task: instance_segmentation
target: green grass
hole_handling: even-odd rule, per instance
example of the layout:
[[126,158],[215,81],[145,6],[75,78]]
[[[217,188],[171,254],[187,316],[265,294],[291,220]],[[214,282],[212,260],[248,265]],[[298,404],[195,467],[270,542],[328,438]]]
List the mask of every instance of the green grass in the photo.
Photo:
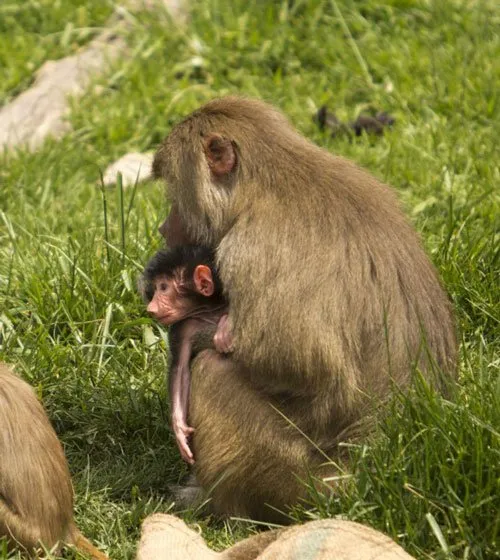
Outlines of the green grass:
[[33,81],[33,74],[47,59],[55,59],[73,54],[79,47],[98,33],[112,11],[112,4],[107,0],[88,0],[84,3],[80,0],[27,0],[23,1],[5,0],[0,4],[0,66],[2,79],[0,83],[0,105],[4,103],[27,87]]
[[[500,8],[494,0],[428,2],[424,0],[245,2],[241,0],[193,1],[190,27],[173,26],[165,13],[139,13],[129,38],[130,53],[111,73],[74,105],[70,118],[75,131],[59,142],[48,140],[37,153],[0,154],[0,359],[17,364],[18,371],[36,387],[65,446],[75,484],[77,521],[85,533],[116,558],[132,558],[141,520],[151,511],[169,511],[168,484],[177,483],[186,472],[169,431],[164,376],[166,361],[164,333],[147,317],[134,287],[139,270],[161,241],[156,230],[167,211],[162,184],[145,184],[125,191],[123,202],[118,187],[106,191],[106,213],[99,183],[100,169],[129,150],[153,150],[175,121],[215,95],[239,92],[264,98],[282,108],[304,134],[332,151],[351,158],[394,186],[421,236],[456,307],[462,345],[459,388],[450,402],[435,397],[418,384],[410,397],[398,396],[393,411],[370,440],[353,448],[352,483],[333,497],[312,495],[309,511],[297,510],[299,520],[340,514],[383,530],[419,558],[496,558],[499,550],[500,472],[500,389],[499,142]],[[66,55],[91,35],[75,31],[101,25],[110,13],[110,4],[99,2],[8,2],[0,5],[0,103],[28,86],[31,74],[46,58]],[[318,130],[311,116],[324,103],[347,121],[370,107],[386,110],[398,118],[393,131],[379,139],[333,139]],[[243,524],[202,523],[207,538],[214,547],[222,548],[251,531]]]

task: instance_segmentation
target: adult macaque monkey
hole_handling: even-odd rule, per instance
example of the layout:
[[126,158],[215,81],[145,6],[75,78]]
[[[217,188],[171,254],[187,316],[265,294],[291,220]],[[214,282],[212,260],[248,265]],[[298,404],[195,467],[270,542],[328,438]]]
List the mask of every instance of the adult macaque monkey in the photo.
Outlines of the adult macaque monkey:
[[[203,246],[191,245],[182,245],[169,250],[160,250],[150,260],[146,266],[140,283],[140,289],[148,303],[147,309],[160,323],[171,326],[169,333],[170,356],[169,375],[169,390],[172,427],[181,456],[187,463],[194,464],[194,457],[188,441],[194,430],[188,424],[188,407],[190,383],[190,362],[192,357],[202,349],[214,347],[214,338],[216,327],[223,316],[227,316],[227,306],[222,293],[222,288],[215,268],[213,251]],[[217,341],[216,348],[221,351],[230,351],[230,342],[226,336],[225,340]]]
[[[165,178],[172,204],[170,215],[160,230],[171,247],[186,242],[206,244],[216,250],[218,271],[229,303],[229,318],[234,344],[233,356],[226,360],[213,350],[202,351],[192,362],[190,407],[196,476],[203,489],[212,489],[212,503],[217,511],[263,519],[277,519],[276,509],[291,505],[305,492],[298,478],[309,472],[326,473],[319,466],[323,458],[291,422],[333,458],[338,457],[338,440],[347,438],[367,413],[368,405],[388,398],[393,382],[403,388],[410,383],[412,367],[417,365],[429,381],[439,388],[456,375],[456,341],[451,306],[413,228],[405,218],[391,189],[352,163],[312,144],[294,130],[283,115],[263,102],[229,96],[209,102],[176,126],[157,151],[153,165],[154,176]],[[275,412],[278,408],[290,422]]]
[[42,407],[30,386],[12,373],[8,366],[0,362],[0,538],[7,537],[9,547],[21,547],[31,554],[42,545],[48,548],[60,543],[72,544],[85,554],[97,560],[107,560],[107,556],[95,548],[77,529],[73,520],[73,491],[67,462],[61,445]]

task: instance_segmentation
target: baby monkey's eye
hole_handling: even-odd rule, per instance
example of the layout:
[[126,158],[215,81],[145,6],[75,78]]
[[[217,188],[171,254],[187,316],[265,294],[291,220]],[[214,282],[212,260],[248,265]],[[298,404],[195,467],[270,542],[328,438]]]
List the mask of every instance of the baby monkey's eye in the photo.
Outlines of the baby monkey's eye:
[[159,287],[160,291],[167,291],[168,287],[168,283],[164,282],[163,282],[159,284]]

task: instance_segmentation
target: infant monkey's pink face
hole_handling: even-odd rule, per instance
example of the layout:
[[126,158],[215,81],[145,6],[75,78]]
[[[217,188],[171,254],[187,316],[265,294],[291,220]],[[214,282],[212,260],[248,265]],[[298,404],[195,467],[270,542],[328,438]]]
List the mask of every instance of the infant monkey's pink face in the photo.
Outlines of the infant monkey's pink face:
[[147,311],[157,320],[164,325],[171,325],[182,320],[189,315],[190,308],[189,299],[180,294],[178,282],[176,278],[167,277],[166,275],[161,275],[154,280],[154,295],[147,307]]

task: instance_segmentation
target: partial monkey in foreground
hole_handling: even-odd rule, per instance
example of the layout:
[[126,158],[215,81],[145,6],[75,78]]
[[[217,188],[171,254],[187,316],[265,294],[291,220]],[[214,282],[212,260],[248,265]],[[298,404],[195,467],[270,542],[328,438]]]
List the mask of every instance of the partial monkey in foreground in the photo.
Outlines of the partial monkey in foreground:
[[29,385],[14,374],[7,364],[0,363],[0,538],[7,537],[9,548],[19,547],[31,554],[42,545],[48,549],[64,543],[73,545],[85,554],[97,560],[107,560],[107,556],[94,547],[78,530],[73,519],[73,490],[67,462],[60,442],[42,406]]

